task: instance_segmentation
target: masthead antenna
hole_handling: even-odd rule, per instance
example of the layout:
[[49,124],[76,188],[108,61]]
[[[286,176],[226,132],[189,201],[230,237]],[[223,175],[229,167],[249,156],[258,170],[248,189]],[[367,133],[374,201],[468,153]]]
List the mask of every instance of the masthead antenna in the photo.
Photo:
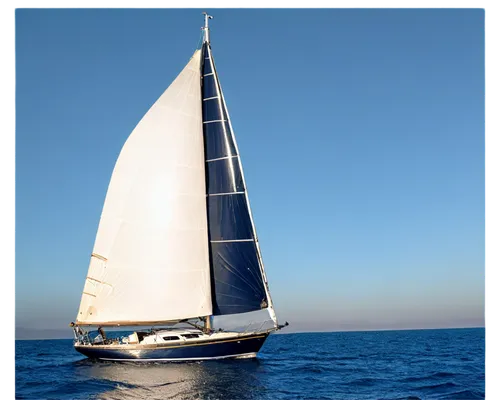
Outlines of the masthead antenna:
[[205,17],[205,23],[203,28],[202,29],[204,32],[204,42],[210,43],[209,42],[209,33],[208,20],[214,18],[206,12],[202,12]]

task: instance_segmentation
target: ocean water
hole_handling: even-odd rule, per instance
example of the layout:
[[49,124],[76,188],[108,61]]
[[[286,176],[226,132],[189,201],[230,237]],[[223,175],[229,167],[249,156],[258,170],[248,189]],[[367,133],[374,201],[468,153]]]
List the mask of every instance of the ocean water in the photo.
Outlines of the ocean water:
[[100,362],[86,359],[72,348],[72,340],[16,341],[16,399],[149,399],[227,399],[231,400],[320,399],[362,400],[367,399],[449,399],[456,400],[485,398],[485,328],[432,330],[279,334],[269,336],[257,359],[161,364],[147,364]]

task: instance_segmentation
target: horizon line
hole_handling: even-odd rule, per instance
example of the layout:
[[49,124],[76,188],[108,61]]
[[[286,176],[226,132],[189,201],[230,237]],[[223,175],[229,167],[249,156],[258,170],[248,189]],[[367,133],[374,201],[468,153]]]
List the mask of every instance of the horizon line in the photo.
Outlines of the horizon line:
[[[485,326],[471,326],[469,327],[453,327],[431,328],[412,328],[390,329],[376,329],[354,330],[343,330],[335,331],[337,330],[319,331],[306,331],[284,332],[277,331],[271,333],[274,334],[284,335],[291,334],[297,334],[320,333],[352,333],[375,332],[407,331],[435,330],[465,329],[485,329]],[[15,341],[50,340],[69,340],[72,338],[66,338],[56,337],[54,338],[15,338]],[[37,331],[42,331],[45,329],[40,329]]]

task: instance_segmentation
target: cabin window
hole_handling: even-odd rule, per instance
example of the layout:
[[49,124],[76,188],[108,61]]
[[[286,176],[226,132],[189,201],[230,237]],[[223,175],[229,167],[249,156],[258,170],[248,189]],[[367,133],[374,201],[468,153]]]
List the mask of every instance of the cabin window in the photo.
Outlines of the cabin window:
[[179,340],[181,339],[177,336],[166,336],[162,338],[164,339],[162,340],[166,341]]
[[182,336],[188,339],[193,338],[197,338],[200,336],[197,334],[183,334]]

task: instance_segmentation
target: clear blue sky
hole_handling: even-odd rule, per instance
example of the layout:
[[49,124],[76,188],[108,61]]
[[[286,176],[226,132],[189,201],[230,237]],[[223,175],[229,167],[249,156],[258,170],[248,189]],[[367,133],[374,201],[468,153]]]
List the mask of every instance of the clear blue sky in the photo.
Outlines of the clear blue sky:
[[[484,10],[423,9],[214,10],[210,28],[213,52],[235,130],[272,295],[280,319],[292,322],[291,330],[329,330],[483,326],[484,313]],[[186,64],[198,42],[202,21],[201,10],[45,10],[16,11],[16,326],[62,329],[75,318],[109,179],[120,148],[142,116]]]

